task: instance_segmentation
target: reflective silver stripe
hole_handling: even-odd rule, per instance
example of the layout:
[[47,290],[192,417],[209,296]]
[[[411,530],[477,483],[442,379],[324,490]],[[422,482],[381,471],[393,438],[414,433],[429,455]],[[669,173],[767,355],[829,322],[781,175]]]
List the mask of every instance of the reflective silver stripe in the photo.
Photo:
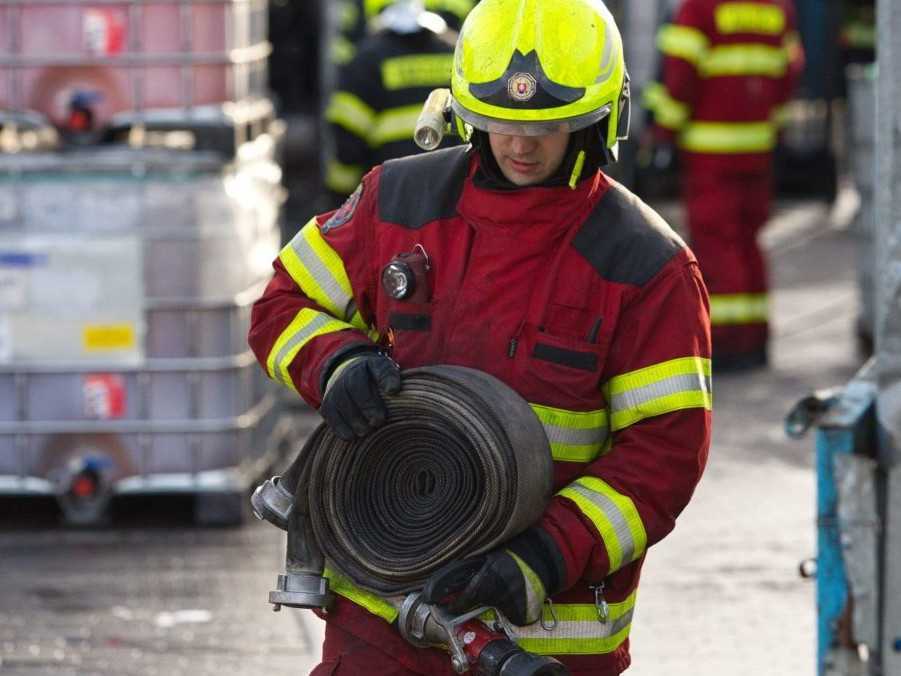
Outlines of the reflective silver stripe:
[[355,305],[351,305],[353,297],[346,294],[335,277],[318,256],[304,236],[303,229],[291,240],[290,245],[297,257],[306,268],[308,272],[315,280],[333,307],[325,308],[340,314],[340,318],[349,321],[354,316],[351,310],[355,310]]
[[687,374],[673,376],[641,387],[629,390],[612,396],[610,405],[613,412],[637,408],[650,401],[672,394],[679,394],[691,391],[711,392],[711,379],[707,376],[702,376],[698,374]]
[[565,490],[575,492],[598,507],[608,519],[616,535],[621,553],[620,559],[623,564],[631,562],[635,555],[636,545],[633,535],[626,517],[617,504],[605,495],[589,489],[577,482],[569,485]]
[[602,445],[607,439],[609,432],[607,427],[586,428],[582,429],[578,428],[563,427],[546,423],[542,423],[549,441],[551,444],[558,443],[575,446]]
[[[557,626],[549,632],[538,623],[525,626],[513,625],[513,631],[514,639],[546,639],[558,641],[563,641],[575,639],[599,639],[615,635],[630,625],[634,614],[634,608],[628,610],[620,617],[611,622],[603,623],[599,622],[596,615],[597,610],[592,607],[595,617],[585,620],[563,620],[558,618]],[[561,604],[554,604],[555,613],[562,610]],[[547,617],[546,623],[553,622],[553,618]]]
[[282,378],[280,366],[282,362],[290,353],[293,348],[309,339],[315,332],[331,322],[335,322],[335,319],[322,313],[318,313],[314,318],[299,331],[289,338],[276,355],[274,362],[273,376],[283,384],[290,387],[291,383],[287,382]]

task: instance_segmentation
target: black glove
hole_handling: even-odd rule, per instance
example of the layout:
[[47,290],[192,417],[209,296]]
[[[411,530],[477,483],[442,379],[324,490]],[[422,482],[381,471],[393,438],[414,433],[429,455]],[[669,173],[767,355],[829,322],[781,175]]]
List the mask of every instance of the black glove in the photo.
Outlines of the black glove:
[[395,394],[401,390],[401,377],[399,367],[392,359],[378,352],[356,353],[337,365],[330,374],[326,383],[324,396],[320,409],[320,413],[334,433],[343,440],[350,441],[356,436],[361,438],[384,423],[388,413],[382,394]]
[[446,605],[449,612],[458,615],[480,606],[495,607],[516,625],[531,624],[539,619],[546,597],[561,590],[565,577],[565,565],[562,555],[550,535],[540,527],[533,527],[511,540],[506,546],[480,556],[450,563],[435,573],[424,587],[422,597],[425,602]]

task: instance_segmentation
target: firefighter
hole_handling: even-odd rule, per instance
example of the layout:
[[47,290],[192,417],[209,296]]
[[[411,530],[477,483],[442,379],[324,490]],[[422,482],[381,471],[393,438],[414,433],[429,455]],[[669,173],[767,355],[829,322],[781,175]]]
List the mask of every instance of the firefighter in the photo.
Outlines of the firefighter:
[[396,0],[385,4],[375,21],[377,31],[362,42],[356,55],[340,72],[336,90],[332,94],[325,112],[332,144],[326,155],[324,183],[332,206],[339,206],[355,188],[366,171],[385,160],[419,152],[411,137],[423,102],[433,88],[449,85],[456,33],[451,32],[439,16],[425,11],[420,0]]
[[[610,13],[599,0],[482,0],[467,18],[456,47],[451,106],[471,143],[386,162],[369,172],[341,209],[313,217],[274,261],[275,276],[253,308],[249,342],[268,375],[300,394],[343,439],[364,436],[387,420],[384,397],[403,387],[401,369],[434,364],[466,365],[497,377],[527,399],[546,430],[554,461],[555,493],[539,522],[502,547],[470,561],[480,568],[466,588],[452,591],[454,613],[482,604],[498,607],[514,624],[516,640],[526,650],[556,656],[575,674],[615,675],[629,666],[629,635],[641,568],[648,548],[670,533],[705,467],[711,426],[709,322],[706,291],[694,255],[660,216],[601,171],[628,133],[630,98],[620,33]],[[326,568],[337,600],[327,612],[323,661],[312,674],[453,674],[447,654],[408,645],[392,625],[398,614],[394,606]],[[425,290],[413,299],[394,275],[381,274],[400,255],[418,252],[428,259],[428,268],[407,287]]]
[[717,371],[765,366],[768,361],[768,289],[766,265],[756,237],[769,217],[773,180],[772,157],[777,138],[779,115],[792,93],[803,66],[803,52],[795,28],[795,11],[791,0],[755,0],[739,3],[720,0],[681,0],[674,21],[663,26],[657,38],[663,57],[663,81],[646,89],[645,102],[655,115],[657,140],[665,143],[674,139],[680,151],[684,199],[691,245],[699,260],[710,295],[714,365]]

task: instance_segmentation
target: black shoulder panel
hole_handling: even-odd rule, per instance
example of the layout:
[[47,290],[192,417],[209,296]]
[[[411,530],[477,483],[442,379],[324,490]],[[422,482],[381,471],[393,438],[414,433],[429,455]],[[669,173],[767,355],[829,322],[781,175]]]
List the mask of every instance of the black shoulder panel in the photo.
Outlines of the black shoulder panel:
[[641,286],[651,279],[674,256],[685,247],[684,242],[657,213],[624,187],[612,181],[611,186],[585,222],[573,240],[573,246],[594,268],[605,279],[612,282]]
[[379,219],[411,229],[418,229],[437,219],[453,217],[457,212],[457,203],[460,197],[469,163],[468,146],[463,145],[388,161],[383,164],[379,185]]

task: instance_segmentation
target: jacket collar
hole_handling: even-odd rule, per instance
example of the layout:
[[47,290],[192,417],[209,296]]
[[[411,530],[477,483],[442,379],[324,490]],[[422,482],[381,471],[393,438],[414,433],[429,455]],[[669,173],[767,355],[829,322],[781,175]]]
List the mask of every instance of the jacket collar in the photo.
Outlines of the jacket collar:
[[539,186],[510,189],[495,189],[487,186],[486,182],[474,179],[480,170],[481,159],[478,153],[473,153],[470,160],[469,170],[458,206],[459,214],[476,229],[493,228],[511,231],[507,234],[522,238],[541,240],[552,239],[582,223],[609,187],[606,177],[599,171],[579,182],[574,190],[566,186]]

